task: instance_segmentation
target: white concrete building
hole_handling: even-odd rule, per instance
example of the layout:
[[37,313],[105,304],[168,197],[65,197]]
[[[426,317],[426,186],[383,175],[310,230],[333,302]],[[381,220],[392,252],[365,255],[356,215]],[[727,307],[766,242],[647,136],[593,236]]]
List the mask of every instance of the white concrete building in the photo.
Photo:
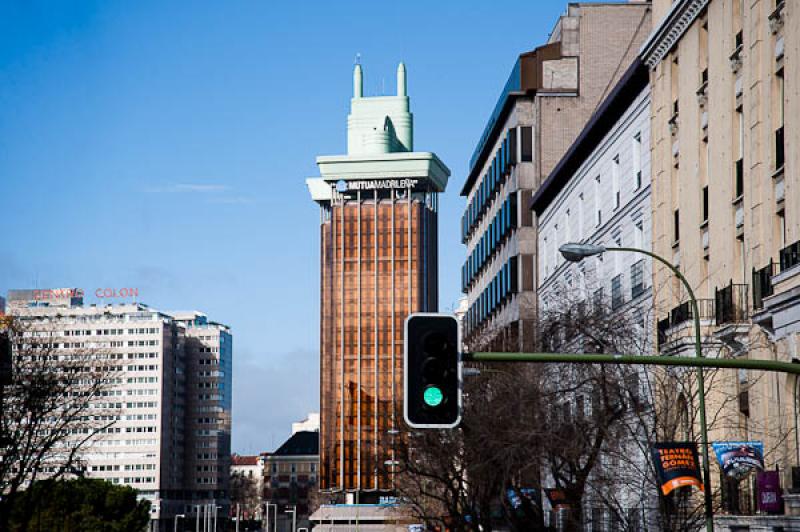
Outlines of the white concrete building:
[[[232,342],[228,327],[208,321],[204,314],[193,312],[190,320],[183,312],[179,318],[139,303],[99,306],[83,306],[82,292],[73,292],[68,297],[45,298],[24,290],[9,292],[9,312],[28,325],[27,335],[44,334],[52,338],[55,351],[67,355],[77,349],[97,351],[89,354],[113,361],[116,368],[113,387],[91,405],[114,423],[92,439],[82,455],[86,476],[136,488],[140,497],[152,501],[151,518],[165,531],[175,514],[193,515],[198,505],[211,504],[224,507],[220,515],[227,515],[227,492],[230,458],[231,368]],[[200,382],[213,384],[202,388],[198,388]]]
[[650,291],[651,265],[649,257],[634,253],[608,253],[587,259],[580,263],[568,263],[557,249],[567,242],[578,242],[617,247],[651,248],[650,207],[649,94],[646,70],[637,60],[594,115],[571,147],[535,195],[531,204],[538,217],[538,285],[540,308],[545,311],[564,295],[610,305],[613,310],[638,306],[644,311],[652,305]]
[[[588,258],[579,263],[566,262],[558,248],[569,241],[616,247],[651,249],[650,146],[650,92],[646,67],[637,59],[603,102],[570,148],[534,196],[531,204],[538,217],[538,291],[540,311],[561,310],[584,301],[596,309],[630,317],[641,334],[636,335],[637,345],[650,352],[653,319],[650,257],[634,252],[611,252]],[[642,529],[644,524],[655,522],[655,495],[620,480],[621,485],[613,496],[600,495],[596,500],[591,481],[585,500],[584,515],[592,530],[603,529],[621,518],[609,510],[609,504],[624,515],[630,529]],[[597,486],[603,492],[611,487],[602,480],[610,477],[600,471],[614,471],[610,478],[628,479],[628,474],[617,469],[624,466],[610,453],[599,461],[600,467],[592,474],[599,479]],[[618,451],[641,460],[643,465],[631,467],[636,473],[645,470],[644,463],[649,458],[636,443],[619,437],[608,443],[619,447]],[[646,370],[642,369],[631,382],[631,393],[638,397],[642,390]],[[570,407],[579,417],[587,414],[576,409],[586,408],[587,401],[566,399]],[[632,425],[633,434],[639,430],[639,425]]]
[[305,419],[301,421],[292,423],[292,434],[304,431],[319,432],[320,428],[320,414],[317,412],[311,412]]

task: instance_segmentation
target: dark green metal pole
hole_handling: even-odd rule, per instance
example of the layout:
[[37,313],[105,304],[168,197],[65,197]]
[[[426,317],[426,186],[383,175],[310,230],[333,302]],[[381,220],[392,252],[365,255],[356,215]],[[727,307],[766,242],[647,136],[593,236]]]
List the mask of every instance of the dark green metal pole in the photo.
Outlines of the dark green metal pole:
[[715,359],[688,357],[645,355],[582,354],[546,353],[481,352],[461,354],[464,361],[487,362],[555,363],[602,364],[679,366],[686,367],[696,367],[730,369],[740,369],[777,372],[800,375],[800,364],[768,360],[752,359]]
[[[712,495],[711,490],[708,434],[706,422],[705,389],[704,381],[703,366],[698,366],[697,374],[699,407],[699,416],[703,457],[704,492],[706,531],[710,532],[714,531],[713,516]],[[695,353],[697,358],[703,358],[702,350],[699,311],[697,301],[692,288],[678,268],[665,259],[649,251],[636,248],[617,247],[613,248],[605,248],[609,251],[625,251],[645,254],[658,261],[670,269],[682,283],[687,290],[693,310],[695,341]]]
[[[800,364],[756,359],[708,359],[700,356],[694,357],[643,355],[581,354],[540,353],[475,352],[462,354],[462,361],[491,362],[564,363],[593,364],[631,364],[694,367],[698,368],[698,383],[702,386],[702,368],[707,367],[714,368],[755,370],[777,372],[800,375]],[[711,499],[709,479],[709,467],[707,451],[707,433],[705,428],[704,391],[700,388],[701,412],[701,429],[703,434],[704,454],[704,490],[706,514],[706,529],[713,532],[713,511],[711,507]],[[695,315],[697,320],[696,302],[695,300]]]

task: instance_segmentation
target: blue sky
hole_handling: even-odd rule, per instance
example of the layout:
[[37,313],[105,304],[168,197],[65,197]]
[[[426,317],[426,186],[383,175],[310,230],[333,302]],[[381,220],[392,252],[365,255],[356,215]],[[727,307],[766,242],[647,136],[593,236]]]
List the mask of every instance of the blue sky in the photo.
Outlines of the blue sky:
[[289,433],[291,422],[318,408],[318,212],[307,193],[303,179],[317,174],[315,155],[344,153],[353,59],[360,52],[367,96],[394,91],[396,63],[406,61],[417,149],[436,152],[453,172],[448,192],[442,198],[440,220],[440,309],[449,311],[457,300],[464,251],[457,234],[464,201],[459,195],[470,155],[517,55],[544,42],[566,4],[561,0],[356,2],[256,2],[52,1],[6,0],[0,4],[0,208],[4,221],[0,239],[0,295],[12,288],[81,287],[90,293],[99,287],[137,287],[142,301],[160,309],[198,309],[234,328],[234,450],[242,453],[275,449]]

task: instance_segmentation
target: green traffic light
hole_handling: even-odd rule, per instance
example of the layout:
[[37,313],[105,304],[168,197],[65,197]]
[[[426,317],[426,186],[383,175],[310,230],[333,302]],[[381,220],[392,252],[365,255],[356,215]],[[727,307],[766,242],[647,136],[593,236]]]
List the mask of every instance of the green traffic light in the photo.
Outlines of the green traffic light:
[[423,399],[425,404],[431,407],[439,406],[443,402],[444,396],[440,388],[434,386],[430,386],[424,390]]

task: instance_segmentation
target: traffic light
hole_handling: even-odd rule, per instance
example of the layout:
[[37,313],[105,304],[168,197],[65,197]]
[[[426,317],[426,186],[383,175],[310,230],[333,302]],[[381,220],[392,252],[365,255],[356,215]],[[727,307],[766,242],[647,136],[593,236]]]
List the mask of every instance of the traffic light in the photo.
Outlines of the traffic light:
[[460,423],[462,402],[461,395],[461,370],[459,329],[457,320],[452,316],[440,314],[418,313],[409,316],[405,323],[404,380],[404,416],[407,424],[415,428],[454,428]]

